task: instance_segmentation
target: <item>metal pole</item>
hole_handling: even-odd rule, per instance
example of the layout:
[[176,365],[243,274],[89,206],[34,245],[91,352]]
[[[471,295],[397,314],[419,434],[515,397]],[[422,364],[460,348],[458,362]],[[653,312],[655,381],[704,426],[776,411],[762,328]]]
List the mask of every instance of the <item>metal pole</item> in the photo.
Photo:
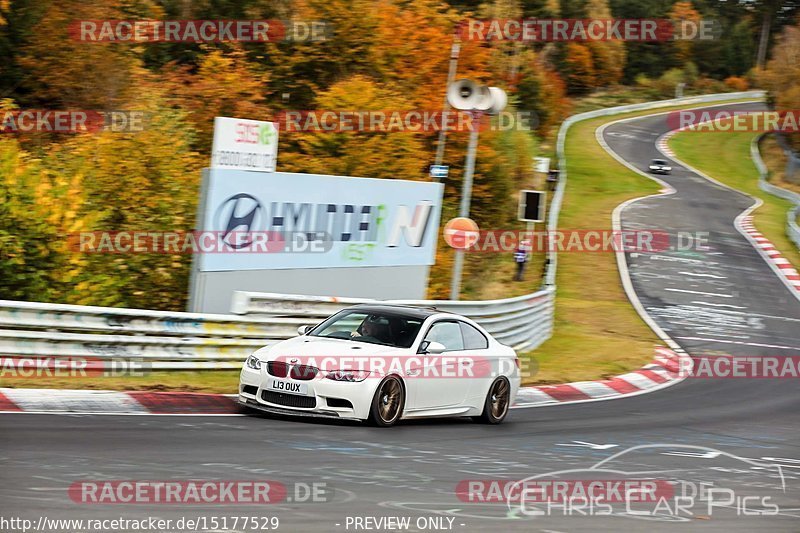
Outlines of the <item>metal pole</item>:
[[[474,126],[470,134],[467,156],[465,165],[464,178],[462,189],[462,195],[460,204],[459,217],[468,217],[469,215],[473,177],[478,139],[478,133],[480,113],[475,113],[473,122]],[[452,274],[450,300],[459,300],[460,287],[462,275],[464,258],[464,250],[457,250]]]
[[[449,69],[447,82],[448,89],[453,82],[456,74],[458,61],[460,50],[460,40],[457,31],[454,35],[451,50]],[[437,148],[435,159],[435,165],[441,165],[443,159],[446,141],[446,132],[444,126],[445,121],[442,119],[442,125],[439,132]],[[445,95],[444,112],[450,111],[450,106]]]

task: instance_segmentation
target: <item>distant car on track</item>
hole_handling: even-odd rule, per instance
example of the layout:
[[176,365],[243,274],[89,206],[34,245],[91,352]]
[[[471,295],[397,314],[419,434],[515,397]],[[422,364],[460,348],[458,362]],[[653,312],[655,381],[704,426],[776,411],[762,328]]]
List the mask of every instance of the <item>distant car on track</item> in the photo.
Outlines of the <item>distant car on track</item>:
[[649,166],[649,170],[651,173],[662,174],[668,174],[672,172],[672,168],[666,160],[660,159],[653,159]]
[[513,349],[501,344],[480,326],[466,317],[433,309],[393,305],[362,304],[342,310],[315,326],[299,326],[300,336],[257,350],[246,360],[240,375],[239,402],[248,407],[272,413],[366,420],[377,426],[391,426],[401,419],[436,417],[468,416],[487,424],[498,424],[505,418],[520,386],[519,360]]

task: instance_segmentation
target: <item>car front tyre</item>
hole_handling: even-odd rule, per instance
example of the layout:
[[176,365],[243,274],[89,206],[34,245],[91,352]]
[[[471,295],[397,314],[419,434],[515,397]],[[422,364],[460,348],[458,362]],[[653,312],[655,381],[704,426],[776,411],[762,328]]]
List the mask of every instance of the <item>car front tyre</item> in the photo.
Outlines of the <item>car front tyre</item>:
[[509,381],[504,377],[500,377],[494,381],[490,387],[485,400],[483,412],[480,416],[474,418],[475,421],[487,424],[499,424],[504,420],[508,412],[511,402],[510,394],[511,388]]
[[388,427],[394,425],[400,418],[403,411],[405,399],[405,391],[399,378],[395,376],[388,376],[381,381],[376,391],[372,401],[368,421],[373,425],[380,427]]

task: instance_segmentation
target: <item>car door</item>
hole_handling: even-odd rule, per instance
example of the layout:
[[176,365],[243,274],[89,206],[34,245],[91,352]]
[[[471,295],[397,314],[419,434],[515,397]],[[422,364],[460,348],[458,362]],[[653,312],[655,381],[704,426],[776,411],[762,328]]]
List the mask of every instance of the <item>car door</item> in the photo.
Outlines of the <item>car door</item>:
[[489,348],[489,341],[485,334],[471,324],[461,321],[459,322],[464,342],[464,358],[469,360],[472,365],[472,379],[468,379],[470,386],[467,396],[470,404],[479,405],[484,401],[490,385],[494,378],[501,373],[501,365],[497,354],[492,354]]
[[415,405],[421,409],[441,408],[457,406],[463,403],[469,394],[471,385],[469,374],[464,372],[464,363],[469,364],[469,351],[465,349],[463,336],[460,325],[462,321],[446,319],[433,322],[423,338],[423,346],[430,342],[438,342],[446,348],[442,354],[419,354],[422,366],[419,372],[408,378],[414,381]]

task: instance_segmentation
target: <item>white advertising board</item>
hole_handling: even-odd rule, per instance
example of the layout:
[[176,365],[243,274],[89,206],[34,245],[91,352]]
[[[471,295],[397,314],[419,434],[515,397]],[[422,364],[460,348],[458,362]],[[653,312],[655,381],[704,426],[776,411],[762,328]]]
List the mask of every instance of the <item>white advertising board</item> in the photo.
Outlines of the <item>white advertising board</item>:
[[428,265],[434,264],[444,186],[440,183],[288,173],[263,174],[238,170],[209,169],[200,216],[202,231],[221,241],[218,251],[201,254],[197,265],[200,272],[284,269]]
[[268,172],[275,172],[276,167],[278,140],[278,131],[275,125],[271,122],[225,117],[215,117],[214,122],[214,134],[212,146],[211,168],[224,168]]

